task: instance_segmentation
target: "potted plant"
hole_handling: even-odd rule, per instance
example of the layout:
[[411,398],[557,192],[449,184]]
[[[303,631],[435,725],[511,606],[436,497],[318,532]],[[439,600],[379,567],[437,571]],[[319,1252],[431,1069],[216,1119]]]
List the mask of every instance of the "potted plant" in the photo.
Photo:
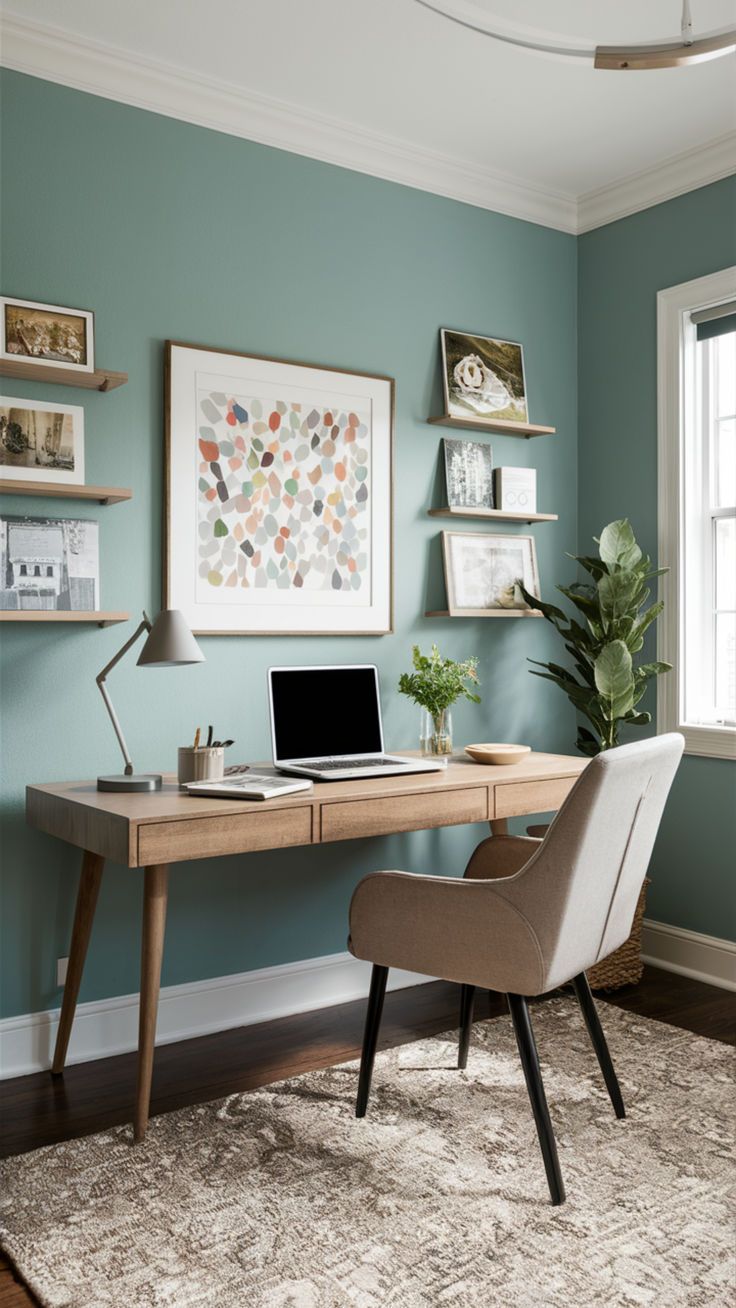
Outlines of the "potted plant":
[[[589,758],[618,744],[620,725],[643,726],[650,724],[651,713],[637,710],[649,681],[672,666],[664,662],[637,663],[636,658],[643,646],[645,632],[664,609],[661,600],[646,607],[650,592],[647,582],[668,570],[652,568],[650,559],[643,555],[627,519],[609,523],[597,539],[599,557],[573,556],[593,580],[556,588],[574,605],[583,621],[569,618],[560,608],[542,601],[520,586],[526,601],[544,614],[562,636],[567,653],[572,657],[577,676],[560,664],[535,662],[546,671],[532,673],[548,679],[561,687],[592,729],[578,725],[577,749]],[[638,981],[642,975],[641,929],[646,897],[646,880],[642,886],[629,940],[587,972],[592,987],[611,991]],[[531,834],[542,834],[546,828],[530,828]]]
[[433,643],[429,657],[422,655],[418,645],[413,646],[413,672],[401,674],[398,689],[423,709],[420,733],[420,747],[425,755],[450,755],[452,751],[452,736],[451,707],[461,696],[477,704],[481,699],[466,683],[478,684],[477,669],[478,660],[474,657],[458,662],[440,655],[437,645]]
[[627,519],[609,523],[595,540],[599,547],[598,557],[572,556],[594,580],[556,587],[577,609],[584,622],[569,618],[561,609],[530,594],[519,584],[527,604],[540,610],[562,636],[567,653],[572,657],[577,675],[559,664],[535,662],[546,671],[533,673],[557,683],[594,730],[579,725],[576,745],[580,752],[591,757],[618,744],[620,725],[643,726],[651,722],[651,713],[637,710],[649,681],[672,666],[664,662],[636,663],[644,642],[644,633],[662,612],[663,604],[660,600],[645,608],[650,592],[647,582],[668,570],[652,568],[650,559],[642,554]]

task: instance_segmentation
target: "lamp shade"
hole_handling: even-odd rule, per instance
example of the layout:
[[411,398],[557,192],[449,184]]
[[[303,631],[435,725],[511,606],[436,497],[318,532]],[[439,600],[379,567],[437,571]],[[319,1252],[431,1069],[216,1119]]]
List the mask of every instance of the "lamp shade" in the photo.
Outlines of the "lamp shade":
[[161,667],[199,663],[206,660],[180,611],[173,609],[162,610],[155,620],[137,662],[138,666],[157,666]]

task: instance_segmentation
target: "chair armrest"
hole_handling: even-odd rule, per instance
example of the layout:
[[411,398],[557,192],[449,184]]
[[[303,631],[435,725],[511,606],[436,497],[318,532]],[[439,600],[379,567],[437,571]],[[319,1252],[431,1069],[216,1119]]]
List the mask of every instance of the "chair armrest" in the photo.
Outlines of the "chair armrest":
[[523,868],[543,843],[540,839],[516,836],[492,836],[482,841],[471,856],[464,873],[464,878],[477,879],[494,879],[512,876]]
[[350,948],[355,956],[387,967],[396,967],[430,976],[501,990],[530,994],[539,993],[543,980],[543,966],[537,938],[523,914],[488,883],[451,877],[429,877],[400,872],[379,872],[365,876],[354,892],[350,908]]

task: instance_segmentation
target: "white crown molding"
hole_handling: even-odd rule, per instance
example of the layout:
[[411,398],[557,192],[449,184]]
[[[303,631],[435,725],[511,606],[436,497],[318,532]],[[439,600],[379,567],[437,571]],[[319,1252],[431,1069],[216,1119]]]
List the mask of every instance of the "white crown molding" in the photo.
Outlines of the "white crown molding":
[[[212,979],[161,988],[155,1044],[161,1045],[360,999],[368,996],[371,966],[346,952]],[[74,1064],[134,1051],[137,1047],[139,996],[135,994],[78,1004],[66,1062]],[[49,1069],[59,1020],[59,1009],[7,1018],[0,1021],[0,1080]],[[393,968],[388,976],[389,991],[427,983],[431,978]]]
[[661,165],[577,197],[530,183],[337,119],[273,97],[257,95],[109,45],[66,33],[60,29],[9,17],[3,20],[2,64],[11,69],[206,128],[222,132],[572,234],[590,230],[736,172],[736,133],[669,159]]
[[681,153],[652,168],[580,196],[578,200],[578,219],[577,230],[580,234],[653,206],[736,173],[736,132],[731,132],[707,144]]
[[3,21],[2,63],[8,68],[164,115],[254,141],[570,233],[576,230],[576,207],[574,199],[412,144],[407,141],[372,132],[340,119],[305,110],[292,103],[251,93],[179,69],[39,24],[7,18]]

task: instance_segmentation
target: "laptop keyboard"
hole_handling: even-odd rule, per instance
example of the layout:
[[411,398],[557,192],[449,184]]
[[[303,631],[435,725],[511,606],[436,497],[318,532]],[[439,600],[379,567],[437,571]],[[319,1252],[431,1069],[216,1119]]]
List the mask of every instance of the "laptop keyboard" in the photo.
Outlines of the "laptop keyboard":
[[324,771],[367,768],[373,768],[379,766],[397,766],[397,760],[383,757],[368,759],[364,758],[327,760],[312,762],[302,765],[317,771]]

